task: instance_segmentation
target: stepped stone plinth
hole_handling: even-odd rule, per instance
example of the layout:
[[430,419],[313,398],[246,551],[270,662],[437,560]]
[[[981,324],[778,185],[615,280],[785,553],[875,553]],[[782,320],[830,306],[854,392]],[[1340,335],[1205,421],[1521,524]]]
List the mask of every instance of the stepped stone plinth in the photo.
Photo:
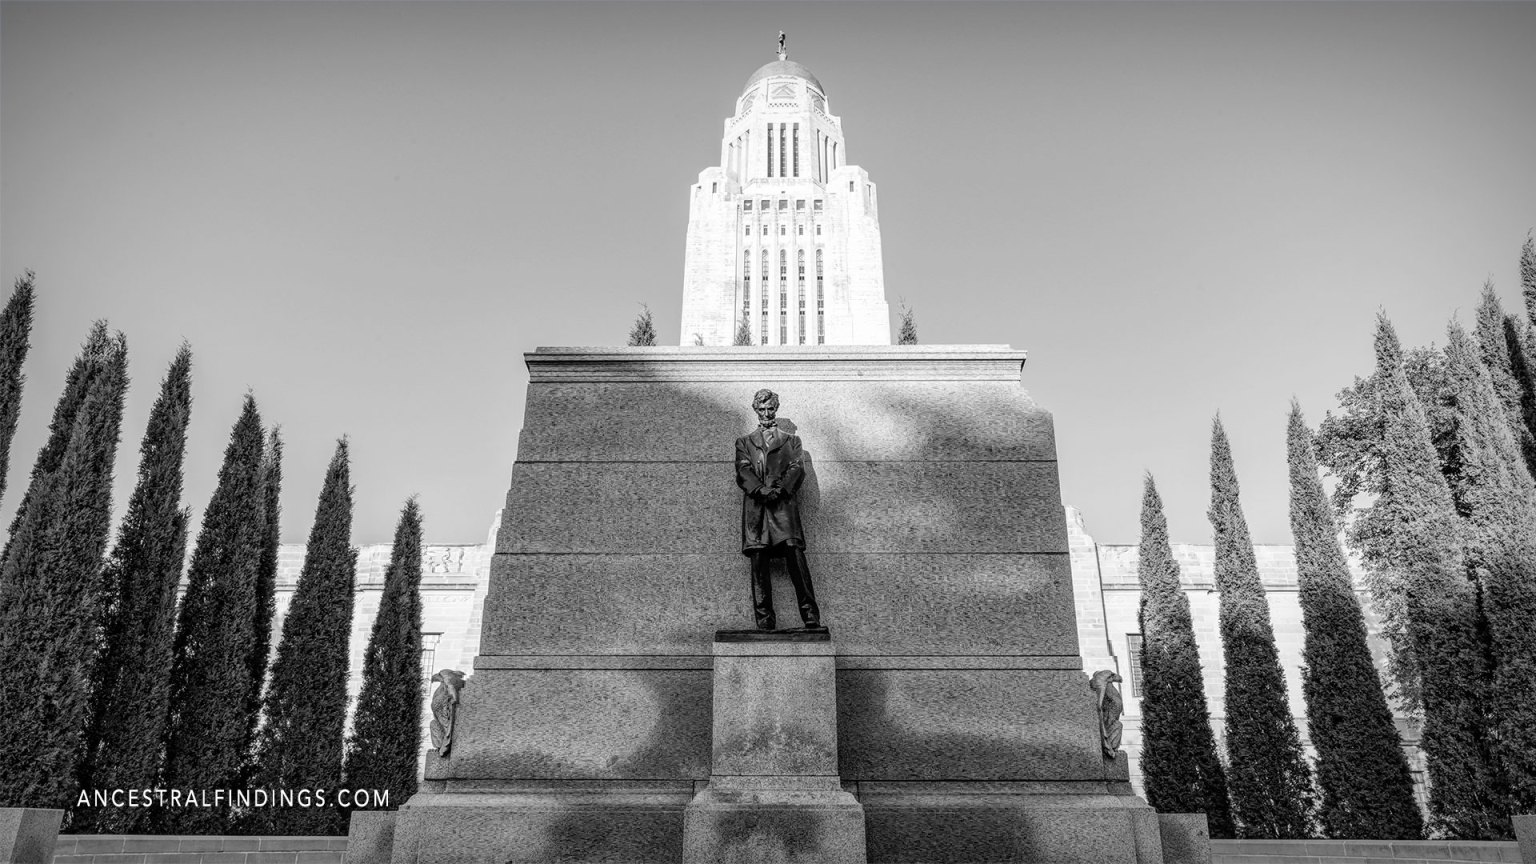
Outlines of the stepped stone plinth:
[[721,864],[725,862],[782,862],[786,864],[862,864],[866,861],[864,811],[853,795],[844,791],[838,774],[834,651],[826,633],[808,639],[794,634],[766,638],[750,633],[719,633],[714,644],[712,756],[711,778],[685,811],[683,858],[684,864]]

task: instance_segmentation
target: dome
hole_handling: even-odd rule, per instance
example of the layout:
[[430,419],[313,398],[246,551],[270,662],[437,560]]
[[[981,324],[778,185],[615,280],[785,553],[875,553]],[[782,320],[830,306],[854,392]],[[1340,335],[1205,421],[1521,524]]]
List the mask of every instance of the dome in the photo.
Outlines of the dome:
[[818,91],[825,95],[825,91],[821,84],[807,68],[797,62],[786,60],[777,60],[768,63],[761,67],[750,76],[743,89],[744,93],[760,81],[768,77],[784,75],[797,77],[806,80]]

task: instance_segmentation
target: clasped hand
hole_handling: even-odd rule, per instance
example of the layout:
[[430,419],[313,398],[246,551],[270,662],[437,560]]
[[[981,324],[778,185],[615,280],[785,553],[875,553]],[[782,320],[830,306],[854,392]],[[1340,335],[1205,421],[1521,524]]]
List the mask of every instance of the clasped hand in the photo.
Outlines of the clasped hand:
[[777,486],[763,486],[754,491],[754,496],[760,501],[771,503],[784,496],[782,492]]

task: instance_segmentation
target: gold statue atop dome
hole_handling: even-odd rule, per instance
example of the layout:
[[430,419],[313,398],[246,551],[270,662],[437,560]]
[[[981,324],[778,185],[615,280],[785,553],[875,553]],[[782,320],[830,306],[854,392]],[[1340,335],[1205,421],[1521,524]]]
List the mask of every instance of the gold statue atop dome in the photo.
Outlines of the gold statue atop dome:
[[779,61],[783,61],[787,59],[787,51],[785,45],[786,39],[786,35],[784,31],[780,31],[778,41],[778,47],[777,52]]

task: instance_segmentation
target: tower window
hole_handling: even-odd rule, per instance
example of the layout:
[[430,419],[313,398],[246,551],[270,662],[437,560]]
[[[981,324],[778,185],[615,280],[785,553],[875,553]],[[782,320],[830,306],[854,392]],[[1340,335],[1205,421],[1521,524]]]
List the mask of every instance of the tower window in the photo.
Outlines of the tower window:
[[798,225],[797,228],[797,234],[803,236],[804,234],[804,225]]
[[[745,200],[743,203],[744,210],[751,211],[753,208],[753,200]],[[819,201],[817,209],[819,209]]]
[[749,309],[751,294],[751,251],[744,251],[742,259],[742,306],[741,313],[743,322],[750,322]]
[[768,345],[768,291],[769,269],[769,253],[767,249],[762,249],[760,254],[761,266],[760,312],[760,344]]
[[788,123],[779,123],[779,151],[778,176],[782,177],[786,176],[786,158],[785,147]]
[[799,249],[797,253],[797,288],[796,292],[798,311],[798,317],[797,340],[799,344],[805,344],[806,338],[805,272],[806,268],[805,249]]
[[849,181],[849,191],[851,192],[855,191],[855,181]]
[[765,199],[764,199],[759,202],[759,206],[762,211],[768,211],[770,207],[770,201]]
[[[813,210],[818,211],[823,211],[823,200],[819,199],[813,200]],[[750,209],[750,202],[747,201],[748,209]]]
[[1143,637],[1141,633],[1127,634],[1128,657],[1131,676],[1131,696],[1140,698],[1143,687],[1142,660]]
[[761,226],[761,232],[762,236],[767,236],[768,232],[768,226],[765,224]]
[[441,639],[442,633],[426,633],[421,634],[421,659],[423,686],[423,695],[429,695],[431,688],[431,677],[435,674],[436,656],[436,651]]
[[822,233],[822,227],[819,223],[816,227],[816,235],[821,237]]
[[746,224],[744,227],[744,236],[750,236],[750,232],[751,226]]
[[786,226],[780,224],[780,236],[786,236]]
[[787,331],[787,250],[779,249],[779,258],[780,281],[778,302],[780,314],[779,319],[779,345],[788,344]]
[[815,262],[816,274],[816,311],[817,333],[817,344],[825,344],[824,321],[823,258],[823,250],[818,248],[816,252]]
[[768,127],[767,148],[767,177],[774,177],[774,136],[771,122]]
[[711,187],[712,193],[718,193],[718,182],[712,182]]
[[799,138],[798,133],[799,123],[793,124],[793,138],[792,142],[793,148],[793,177],[799,177]]
[[780,199],[778,203],[778,209],[781,211],[786,211],[788,208],[788,199]]

